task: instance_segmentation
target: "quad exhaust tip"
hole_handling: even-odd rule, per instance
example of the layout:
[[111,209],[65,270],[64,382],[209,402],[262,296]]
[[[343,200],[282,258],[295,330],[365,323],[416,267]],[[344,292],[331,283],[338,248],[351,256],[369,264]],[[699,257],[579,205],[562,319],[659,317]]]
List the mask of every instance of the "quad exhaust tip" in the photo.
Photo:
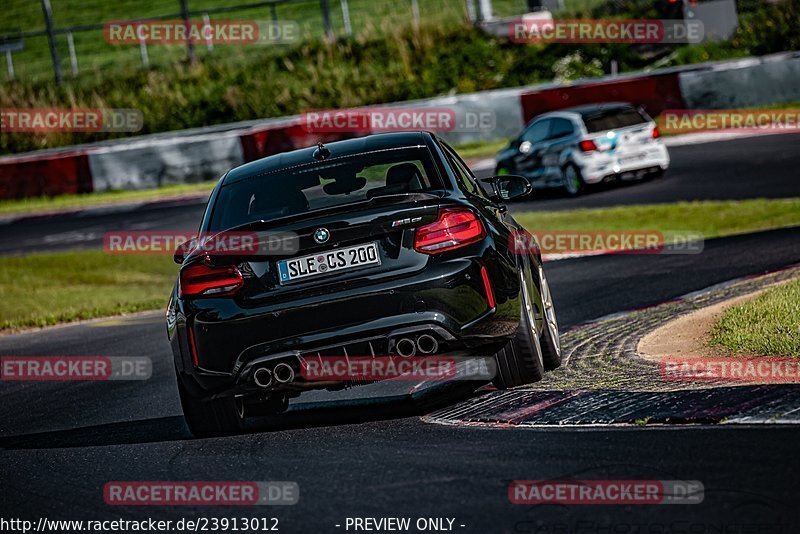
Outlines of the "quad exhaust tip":
[[438,349],[438,341],[432,336],[428,334],[423,334],[417,338],[416,346],[420,353],[427,354],[431,354],[435,353]]
[[272,383],[273,378],[273,374],[268,368],[261,367],[256,369],[253,376],[253,379],[256,385],[262,388],[268,388]]
[[412,339],[408,338],[402,338],[397,341],[395,348],[397,354],[403,357],[410,357],[415,355],[417,350],[417,345]]
[[294,369],[290,365],[286,363],[278,363],[273,370],[273,374],[275,379],[278,383],[285,384],[294,381],[295,375]]

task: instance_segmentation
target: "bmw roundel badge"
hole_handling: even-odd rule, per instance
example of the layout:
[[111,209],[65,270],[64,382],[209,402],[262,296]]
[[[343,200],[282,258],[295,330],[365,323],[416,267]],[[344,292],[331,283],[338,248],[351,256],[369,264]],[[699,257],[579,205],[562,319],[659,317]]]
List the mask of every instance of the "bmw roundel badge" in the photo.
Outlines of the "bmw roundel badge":
[[313,235],[315,242],[320,244],[325,243],[329,240],[330,236],[330,232],[325,228],[318,228]]

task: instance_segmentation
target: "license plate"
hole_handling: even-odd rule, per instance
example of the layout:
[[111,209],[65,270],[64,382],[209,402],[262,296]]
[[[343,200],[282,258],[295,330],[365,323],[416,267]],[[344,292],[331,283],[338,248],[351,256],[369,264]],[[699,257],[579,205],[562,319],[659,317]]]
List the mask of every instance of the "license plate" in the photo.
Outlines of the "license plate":
[[639,161],[645,158],[645,154],[635,154],[631,155],[628,155],[622,158],[618,158],[618,162],[620,165],[629,163]]
[[305,278],[381,264],[376,242],[327,251],[311,255],[285,260],[278,262],[279,280],[281,284]]

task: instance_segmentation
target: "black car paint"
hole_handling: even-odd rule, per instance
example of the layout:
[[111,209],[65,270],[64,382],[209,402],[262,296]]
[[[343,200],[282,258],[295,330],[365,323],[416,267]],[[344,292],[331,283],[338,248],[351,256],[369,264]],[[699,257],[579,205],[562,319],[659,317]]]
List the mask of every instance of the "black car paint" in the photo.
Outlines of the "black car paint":
[[[481,356],[491,355],[513,335],[519,323],[520,297],[518,270],[535,268],[542,259],[536,254],[516,254],[510,247],[513,233],[522,228],[496,199],[467,191],[460,184],[445,155],[443,141],[427,132],[376,135],[327,145],[334,155],[417,145],[426,147],[437,167],[443,188],[437,191],[406,194],[400,203],[395,199],[374,199],[368,207],[352,204],[286,218],[276,222],[282,230],[297,231],[301,243],[297,257],[343,245],[378,239],[382,256],[393,254],[401,261],[388,270],[379,266],[332,275],[304,283],[283,285],[277,283],[275,262],[283,257],[237,259],[246,280],[244,288],[232,297],[180,299],[175,283],[168,310],[168,329],[177,371],[183,384],[196,395],[213,396],[255,392],[248,378],[249,364],[258,358],[340,344],[369,337],[384,337],[397,330],[439,328],[452,338],[450,348]],[[413,229],[403,228],[387,234],[386,223],[411,216],[422,217],[416,226],[435,221],[438,209],[447,206],[467,207],[479,214],[488,235],[482,241],[438,255],[424,255],[413,251]],[[232,170],[222,177],[210,198],[199,232],[205,232],[220,187],[227,180],[237,180],[311,159],[313,147],[266,158]],[[481,281],[481,265],[486,267],[494,292],[497,308],[489,310]],[[315,243],[311,234],[322,225],[331,231],[331,240],[323,245]],[[192,328],[199,365],[193,364],[187,329]],[[536,308],[543,309],[537,287],[532,287]],[[183,268],[201,259],[191,254],[183,260]],[[210,261],[226,261],[216,257]]]

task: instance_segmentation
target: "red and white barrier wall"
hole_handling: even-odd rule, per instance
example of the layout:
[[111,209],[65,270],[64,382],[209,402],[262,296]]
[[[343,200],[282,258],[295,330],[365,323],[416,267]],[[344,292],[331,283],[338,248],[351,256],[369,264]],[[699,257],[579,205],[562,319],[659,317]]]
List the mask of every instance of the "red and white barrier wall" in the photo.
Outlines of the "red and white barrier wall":
[[[124,189],[139,189],[216,179],[232,167],[270,155],[310,145],[345,138],[346,134],[320,134],[307,131],[298,116],[132,138],[56,150],[42,151],[0,158],[0,199]],[[609,77],[582,81],[569,85],[547,84],[389,104],[390,107],[446,107],[454,109],[457,115],[473,112],[491,111],[496,121],[491,129],[442,132],[442,136],[451,143],[504,139],[516,135],[531,118],[543,112],[591,102],[626,101],[642,105],[652,117],[667,109],[707,109],[755,106],[800,100],[800,52],[655,71],[644,74]]]

